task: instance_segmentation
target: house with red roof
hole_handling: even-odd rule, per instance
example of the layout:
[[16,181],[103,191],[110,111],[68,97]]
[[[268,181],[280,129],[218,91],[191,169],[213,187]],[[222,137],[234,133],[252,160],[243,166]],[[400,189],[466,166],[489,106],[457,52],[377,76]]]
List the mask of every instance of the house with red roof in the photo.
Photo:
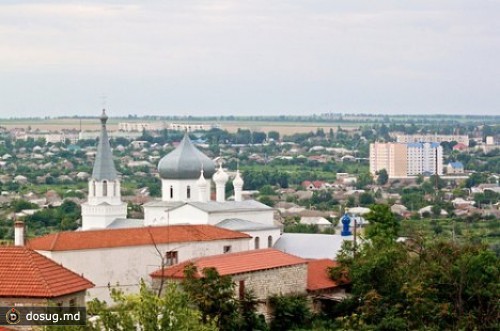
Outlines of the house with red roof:
[[326,188],[326,183],[322,181],[317,180],[313,181],[309,181],[307,180],[302,182],[301,186],[307,190],[317,190]]
[[312,296],[325,296],[337,290],[341,285],[328,278],[327,268],[335,265],[333,261],[326,259],[315,261],[311,261],[273,249],[261,249],[243,252],[217,255],[193,259],[176,265],[157,270],[150,274],[153,280],[153,286],[157,288],[163,279],[175,281],[181,281],[184,277],[184,271],[187,265],[193,264],[197,269],[196,277],[202,277],[202,271],[206,268],[215,268],[221,276],[230,276],[235,284],[235,295],[241,298],[246,291],[251,291],[259,302],[258,311],[266,316],[270,314],[267,299],[272,295],[301,294],[308,294]]
[[454,145],[452,149],[455,151],[466,151],[468,148],[468,146],[463,143],[458,143]]
[[251,237],[247,234],[209,225],[172,225],[168,226],[155,226],[147,227],[60,232],[33,239],[27,242],[28,247],[78,273],[83,275],[96,285],[89,292],[88,299],[96,298],[110,302],[110,289],[115,288],[125,292],[134,293],[138,292],[141,279],[149,280],[149,274],[162,266],[176,264],[190,259],[219,254],[226,252],[241,252],[249,249]]
[[321,311],[321,306],[334,304],[337,302],[341,301],[347,297],[346,289],[349,284],[348,280],[335,281],[330,278],[329,273],[329,269],[338,265],[338,263],[330,259],[319,259],[315,260],[311,259],[308,262],[308,269],[307,288],[308,296],[311,298],[315,311]]
[[37,306],[45,306],[52,304],[63,306],[85,306],[85,298],[87,290],[93,288],[94,284],[89,280],[46,257],[26,247],[20,246],[0,246],[0,306],[16,306],[20,305]]

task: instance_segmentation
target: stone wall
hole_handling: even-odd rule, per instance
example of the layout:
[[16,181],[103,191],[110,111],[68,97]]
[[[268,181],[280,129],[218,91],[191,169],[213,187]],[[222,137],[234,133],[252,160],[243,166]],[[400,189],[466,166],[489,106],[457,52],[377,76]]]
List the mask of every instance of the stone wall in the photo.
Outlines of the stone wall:
[[247,273],[234,275],[232,278],[236,285],[236,291],[238,294],[239,288],[239,283],[242,279],[245,283],[245,289],[253,292],[257,300],[266,300],[269,296],[283,294],[283,295],[296,293],[305,294],[307,286],[307,263],[301,264]]
[[268,304],[268,297],[275,295],[302,294],[306,294],[307,284],[307,263],[302,264],[247,273],[235,275],[232,278],[235,285],[235,293],[237,297],[240,289],[240,281],[244,281],[244,289],[252,291],[259,304],[257,307],[257,312],[263,314],[268,322],[271,315],[271,310]]

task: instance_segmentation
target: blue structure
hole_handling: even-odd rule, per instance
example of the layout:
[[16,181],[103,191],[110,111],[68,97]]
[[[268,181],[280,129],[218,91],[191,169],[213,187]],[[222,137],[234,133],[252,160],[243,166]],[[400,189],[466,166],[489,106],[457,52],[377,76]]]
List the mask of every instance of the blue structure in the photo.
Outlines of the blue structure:
[[451,162],[450,161],[449,166],[455,170],[462,170],[464,169],[464,165],[460,162],[456,161],[458,162]]
[[349,214],[344,214],[344,215],[341,220],[343,227],[341,234],[341,236],[351,236],[352,234],[351,230],[350,232],[350,228],[351,218],[347,215]]

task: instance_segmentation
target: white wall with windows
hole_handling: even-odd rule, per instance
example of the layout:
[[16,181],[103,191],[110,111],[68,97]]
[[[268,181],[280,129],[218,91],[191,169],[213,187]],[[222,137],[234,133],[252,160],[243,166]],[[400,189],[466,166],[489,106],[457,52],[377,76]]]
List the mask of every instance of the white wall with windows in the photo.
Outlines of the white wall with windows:
[[182,242],[167,244],[150,245],[92,249],[67,251],[37,251],[61,264],[65,267],[81,275],[94,283],[95,287],[88,291],[87,301],[97,298],[111,303],[110,288],[120,289],[127,293],[137,293],[141,279],[149,283],[150,279],[149,274],[158,269],[170,259],[170,263],[177,259],[179,263],[193,258],[220,254],[224,253],[225,246],[231,246],[231,252],[248,251],[250,238],[194,242]]

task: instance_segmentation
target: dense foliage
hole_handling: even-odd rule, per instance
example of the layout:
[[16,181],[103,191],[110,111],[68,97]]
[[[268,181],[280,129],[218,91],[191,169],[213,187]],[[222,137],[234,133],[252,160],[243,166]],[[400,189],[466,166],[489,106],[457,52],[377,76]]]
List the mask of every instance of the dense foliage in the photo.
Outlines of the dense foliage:
[[352,301],[356,307],[354,313],[341,317],[343,325],[360,330],[418,330],[422,329],[451,330],[473,329],[480,330],[492,329],[496,326],[500,317],[500,309],[498,299],[500,295],[500,261],[494,252],[480,245],[455,243],[450,241],[431,241],[416,235],[406,244],[396,241],[399,223],[391,216],[388,206],[377,206],[367,217],[372,223],[366,232],[366,241],[356,247],[346,246],[339,257],[340,267],[332,269],[332,277],[337,278],[347,276],[352,283]]

